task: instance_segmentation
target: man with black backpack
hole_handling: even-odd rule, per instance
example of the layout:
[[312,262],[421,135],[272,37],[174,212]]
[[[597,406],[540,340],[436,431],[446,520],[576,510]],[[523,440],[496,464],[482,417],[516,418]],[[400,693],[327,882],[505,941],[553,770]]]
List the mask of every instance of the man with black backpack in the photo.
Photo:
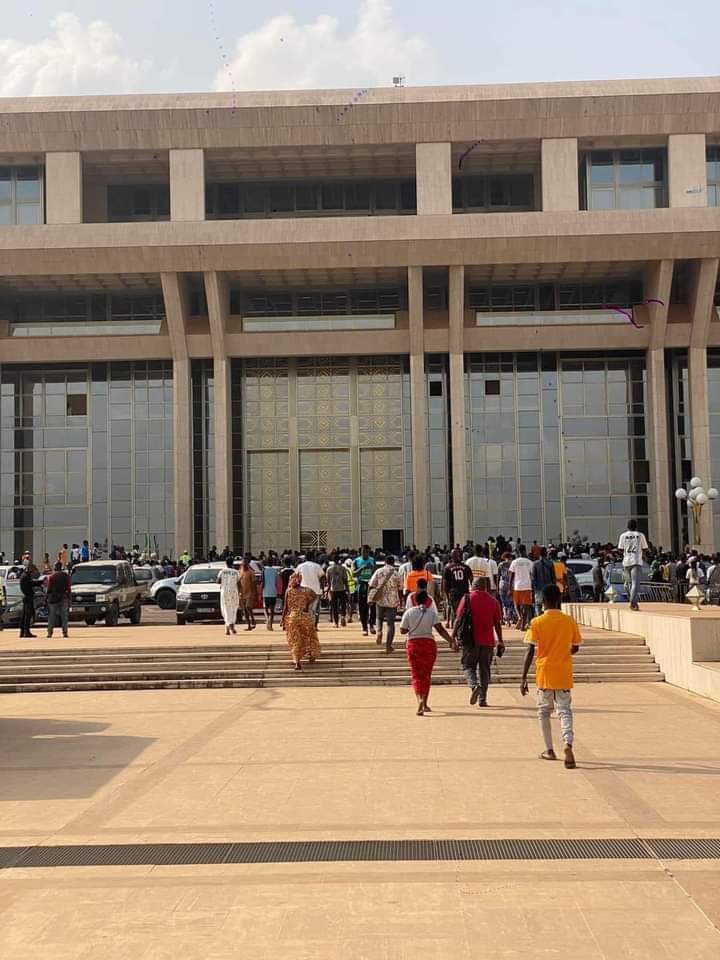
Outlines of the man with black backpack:
[[457,609],[457,618],[453,633],[453,640],[460,643],[462,651],[461,663],[466,680],[471,689],[470,704],[478,703],[478,707],[487,707],[487,692],[491,675],[491,666],[497,638],[497,656],[502,657],[505,649],[502,634],[502,614],[499,602],[489,593],[490,579],[485,577],[478,577],[473,582],[471,592],[462,598]]

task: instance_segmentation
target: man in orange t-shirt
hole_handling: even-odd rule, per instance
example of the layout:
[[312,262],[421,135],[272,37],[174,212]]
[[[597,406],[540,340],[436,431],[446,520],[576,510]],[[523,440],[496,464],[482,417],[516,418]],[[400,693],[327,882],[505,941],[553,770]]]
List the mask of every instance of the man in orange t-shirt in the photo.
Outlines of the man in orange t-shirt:
[[524,664],[520,690],[524,697],[528,692],[527,677],[533,658],[537,654],[536,677],[538,717],[546,748],[539,758],[546,760],[557,760],[553,747],[551,721],[553,706],[557,706],[564,744],[564,763],[566,768],[574,769],[576,765],[573,749],[574,736],[571,692],[573,685],[573,665],[572,658],[580,648],[582,638],[577,624],[573,618],[561,612],[561,595],[557,584],[550,584],[543,589],[544,614],[533,619],[525,637],[528,648]]

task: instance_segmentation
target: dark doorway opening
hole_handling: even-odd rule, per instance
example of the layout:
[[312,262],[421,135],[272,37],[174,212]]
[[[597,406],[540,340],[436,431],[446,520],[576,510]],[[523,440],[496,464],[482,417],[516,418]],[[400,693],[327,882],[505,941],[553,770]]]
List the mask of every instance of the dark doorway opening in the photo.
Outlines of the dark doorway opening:
[[391,553],[397,556],[401,551],[403,544],[403,530],[397,529],[383,529],[383,551],[386,553]]

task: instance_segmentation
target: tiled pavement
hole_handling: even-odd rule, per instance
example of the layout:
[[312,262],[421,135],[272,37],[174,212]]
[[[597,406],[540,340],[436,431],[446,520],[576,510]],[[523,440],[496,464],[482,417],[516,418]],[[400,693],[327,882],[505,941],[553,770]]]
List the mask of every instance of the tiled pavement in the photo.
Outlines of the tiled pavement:
[[[382,838],[720,836],[720,707],[661,684],[590,684],[576,689],[578,771],[536,760],[540,748],[532,704],[511,687],[493,689],[488,711],[471,708],[462,687],[437,688],[432,717],[416,718],[409,688],[357,688],[133,692],[24,695],[0,697],[0,845]],[[7,869],[0,872],[0,957],[63,958],[314,958],[557,958],[717,960],[720,955],[720,862],[646,860],[623,861],[409,862]]]

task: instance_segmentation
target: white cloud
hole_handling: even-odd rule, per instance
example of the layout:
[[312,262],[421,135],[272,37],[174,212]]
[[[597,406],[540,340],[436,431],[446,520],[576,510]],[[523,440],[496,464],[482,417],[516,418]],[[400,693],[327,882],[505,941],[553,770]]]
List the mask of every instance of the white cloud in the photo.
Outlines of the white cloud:
[[141,89],[147,64],[132,59],[125,50],[124,41],[106,21],[96,20],[84,25],[73,13],[61,13],[51,21],[52,32],[48,37],[35,43],[24,44],[12,39],[0,41],[0,96],[27,96],[117,93],[134,92]]
[[349,87],[368,85],[390,86],[394,75],[404,74],[412,85],[433,79],[434,56],[429,45],[421,36],[406,34],[393,17],[391,5],[383,0],[362,0],[354,27],[347,33],[341,33],[337,17],[322,14],[313,22],[302,24],[290,15],[272,17],[258,29],[238,38],[229,66],[218,71],[214,82],[217,90],[250,90]]

